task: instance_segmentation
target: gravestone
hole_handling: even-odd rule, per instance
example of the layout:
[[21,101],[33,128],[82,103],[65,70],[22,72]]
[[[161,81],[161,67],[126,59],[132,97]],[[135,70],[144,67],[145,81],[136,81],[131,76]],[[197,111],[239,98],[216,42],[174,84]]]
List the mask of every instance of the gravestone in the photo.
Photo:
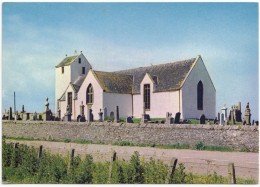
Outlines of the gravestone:
[[104,107],[103,112],[104,116],[104,120],[108,117],[107,113],[107,109],[108,108]]
[[37,120],[37,115],[36,111],[33,115],[33,119],[34,121]]
[[45,115],[45,121],[52,121],[53,119],[52,113],[50,109],[49,110],[49,106],[48,97],[46,98],[45,109],[45,113],[44,111]]
[[22,105],[22,109],[21,113],[25,113],[24,106],[25,105]]
[[210,120],[208,118],[207,125],[210,125]]
[[259,122],[257,121],[255,121],[255,125],[258,126],[259,124]]
[[220,113],[218,111],[217,120],[220,121]]
[[173,122],[174,122],[172,117],[172,113],[167,112],[166,115],[166,124],[173,124]]
[[141,124],[142,123],[148,123],[146,122],[150,121],[150,116],[147,114],[142,114]]
[[174,122],[175,124],[179,124],[180,122],[180,117],[181,113],[179,112],[178,111],[175,115]]
[[251,123],[251,115],[249,105],[249,101],[246,106],[244,117],[245,121],[246,121],[246,125],[250,125]]
[[214,120],[214,124],[217,124],[218,121],[216,117]]
[[99,114],[98,112],[99,117],[99,121],[102,122],[103,120],[103,111],[102,113],[101,108]]
[[203,113],[200,117],[200,124],[205,124],[205,115]]
[[61,118],[61,111],[60,106],[57,111],[58,114],[57,119],[58,117],[58,122]]
[[12,113],[12,107],[9,108],[8,120],[13,120]]
[[69,107],[71,106],[67,105],[66,112],[64,116],[64,121],[66,122],[70,122],[71,121],[71,117],[72,115],[70,111],[70,108]]
[[252,122],[252,125],[255,125],[254,119]]
[[230,124],[233,124],[231,125],[235,124],[234,110],[232,105],[230,112]]
[[85,122],[86,120],[84,113],[84,107],[85,107],[83,103],[83,102],[82,100],[80,107],[80,115],[78,117],[77,121],[81,122]]
[[112,110],[110,113],[110,117],[111,121],[114,121],[115,116],[114,118],[114,112]]
[[221,110],[221,113],[224,114],[224,121],[228,120],[227,119],[227,109],[225,104],[224,106]]
[[225,120],[224,119],[224,115],[225,114],[221,113],[220,118],[220,125],[224,125]]
[[119,115],[119,108],[120,107],[116,106],[116,111],[115,109],[116,112],[115,117],[115,121],[116,123],[120,122]]
[[26,113],[26,120],[30,120],[30,113]]
[[89,111],[89,117],[90,115],[89,121],[92,122],[94,121],[94,117],[92,112],[94,111],[90,108]]
[[133,118],[129,116],[129,117],[126,118],[126,122],[129,123],[133,123]]

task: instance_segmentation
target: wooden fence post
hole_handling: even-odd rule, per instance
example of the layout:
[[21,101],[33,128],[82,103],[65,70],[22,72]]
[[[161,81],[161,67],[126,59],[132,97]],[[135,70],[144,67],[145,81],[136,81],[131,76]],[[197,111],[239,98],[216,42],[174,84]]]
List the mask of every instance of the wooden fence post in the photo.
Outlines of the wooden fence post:
[[171,183],[170,182],[170,180],[174,175],[174,174],[177,164],[178,159],[173,157],[171,160],[170,165],[167,176],[165,182],[167,184]]
[[111,183],[112,174],[113,164],[116,160],[117,158],[116,153],[117,152],[113,151],[111,156],[109,169],[109,173],[108,182]]
[[229,163],[228,166],[228,179],[230,184],[236,184],[236,180],[235,171],[234,163]]
[[70,171],[73,165],[74,157],[75,149],[72,149],[71,152],[69,159],[68,167],[68,171]]
[[38,160],[42,158],[42,152],[43,146],[41,144],[39,147],[38,154],[38,158],[37,156]]

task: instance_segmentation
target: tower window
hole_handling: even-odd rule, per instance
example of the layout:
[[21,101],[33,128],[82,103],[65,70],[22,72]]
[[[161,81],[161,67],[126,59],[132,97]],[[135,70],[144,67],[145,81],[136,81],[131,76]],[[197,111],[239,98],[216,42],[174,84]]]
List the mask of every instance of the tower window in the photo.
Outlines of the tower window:
[[144,87],[144,105],[145,109],[148,109],[149,111],[150,107],[150,84],[145,84]]
[[82,74],[85,74],[85,67],[82,67]]
[[199,110],[203,110],[203,84],[200,80],[197,86],[197,109]]
[[62,70],[62,74],[64,74],[64,67],[62,67],[61,72]]
[[79,58],[78,61],[79,64],[81,64],[81,58]]

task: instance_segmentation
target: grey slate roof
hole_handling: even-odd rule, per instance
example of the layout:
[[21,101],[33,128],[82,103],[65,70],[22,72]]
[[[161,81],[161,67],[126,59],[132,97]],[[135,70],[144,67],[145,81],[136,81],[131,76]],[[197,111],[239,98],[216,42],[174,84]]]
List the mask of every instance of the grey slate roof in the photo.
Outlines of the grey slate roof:
[[87,74],[83,75],[82,75],[77,78],[72,85],[76,92],[78,92],[78,91],[80,88]]
[[101,85],[101,86],[105,92],[113,93],[130,94],[132,93],[133,77],[130,75],[117,74],[113,72],[109,72],[95,71],[93,69],[93,72]]
[[154,81],[156,85],[156,87],[155,92],[172,91],[180,89],[180,87],[187,74],[191,68],[196,59],[197,58],[191,58],[191,59],[180,61],[164,64],[148,66],[149,67],[143,67],[132,69],[117,71],[113,72],[113,73],[125,75],[132,75],[133,77],[133,94],[139,94],[140,92],[140,84],[144,77],[146,73],[149,73]]

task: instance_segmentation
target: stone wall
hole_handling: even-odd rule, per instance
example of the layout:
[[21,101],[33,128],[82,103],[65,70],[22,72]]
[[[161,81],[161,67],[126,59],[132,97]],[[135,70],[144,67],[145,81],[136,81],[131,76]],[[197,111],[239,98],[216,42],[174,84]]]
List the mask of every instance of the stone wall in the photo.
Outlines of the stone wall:
[[48,122],[26,121],[2,121],[2,134],[9,137],[20,137],[44,140],[48,140],[52,139],[59,140],[71,139],[69,140],[83,139],[90,140],[94,142],[102,142],[109,144],[119,141],[128,141],[133,143],[154,144],[178,144],[176,143],[194,145],[202,141],[205,145],[228,146],[237,149],[242,149],[240,148],[248,149],[252,151],[258,150],[259,138],[258,126],[239,126],[235,125],[231,126],[209,125],[197,125],[183,124],[177,125],[155,124],[126,124],[102,122],[83,123],[73,122],[69,123],[63,122]]

